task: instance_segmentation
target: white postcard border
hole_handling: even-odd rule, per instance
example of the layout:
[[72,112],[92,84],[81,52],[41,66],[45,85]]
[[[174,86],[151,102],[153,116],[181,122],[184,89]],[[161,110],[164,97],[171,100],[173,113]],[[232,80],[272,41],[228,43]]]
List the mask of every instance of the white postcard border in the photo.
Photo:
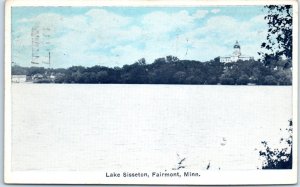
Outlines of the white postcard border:
[[[253,0],[226,0],[217,0],[211,1],[207,0],[199,1],[192,0],[184,1],[159,0],[155,1],[139,0],[115,0],[111,1],[99,0],[70,0],[66,1],[54,0],[10,0],[6,2],[5,13],[5,76],[4,80],[5,84],[4,93],[4,144],[4,175],[6,183],[55,184],[175,184],[179,185],[188,184],[217,185],[224,184],[293,184],[297,182],[297,157],[298,149],[297,145],[298,119],[298,80],[299,76],[298,71],[298,4],[296,0],[281,0],[277,1]],[[11,7],[24,6],[195,6],[246,5],[266,5],[268,4],[288,4],[293,5],[293,83],[293,159],[293,169],[289,170],[268,170],[246,171],[201,171],[201,177],[197,178],[105,178],[105,172],[36,172],[31,171],[25,172],[11,172],[11,124],[12,120],[11,107]],[[145,172],[153,172],[151,171],[142,171]]]

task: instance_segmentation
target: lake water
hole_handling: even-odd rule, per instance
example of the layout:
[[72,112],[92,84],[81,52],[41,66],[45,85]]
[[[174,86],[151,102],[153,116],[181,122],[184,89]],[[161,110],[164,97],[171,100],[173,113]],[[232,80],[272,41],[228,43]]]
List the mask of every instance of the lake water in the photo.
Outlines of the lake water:
[[209,162],[212,170],[234,170],[238,169],[249,170],[260,168],[262,164],[257,152],[261,149],[261,141],[266,140],[272,145],[277,146],[283,133],[280,128],[285,129],[292,114],[292,86],[217,86],[163,85],[85,85],[33,84],[12,84],[12,170],[17,171],[33,170],[76,171],[99,171],[132,169],[148,169],[171,170],[176,166],[180,159],[186,158],[183,164],[187,169],[205,170]]

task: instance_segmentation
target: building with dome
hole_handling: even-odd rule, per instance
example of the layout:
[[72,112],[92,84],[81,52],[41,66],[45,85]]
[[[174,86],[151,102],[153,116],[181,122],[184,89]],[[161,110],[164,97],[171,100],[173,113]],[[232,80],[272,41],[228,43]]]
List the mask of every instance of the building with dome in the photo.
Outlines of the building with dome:
[[220,62],[224,63],[228,63],[237,62],[239,60],[245,61],[247,60],[254,59],[254,57],[242,55],[241,50],[241,48],[237,40],[234,46],[233,45],[234,50],[232,55],[224,57],[220,57]]

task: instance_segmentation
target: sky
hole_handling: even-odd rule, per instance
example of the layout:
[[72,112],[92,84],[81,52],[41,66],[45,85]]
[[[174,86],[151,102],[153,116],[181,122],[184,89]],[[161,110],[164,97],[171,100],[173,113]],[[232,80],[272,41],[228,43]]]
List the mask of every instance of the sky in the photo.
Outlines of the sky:
[[[179,59],[207,61],[219,56],[227,56],[232,54],[234,42],[239,41],[241,48],[242,55],[254,56],[257,60],[258,56],[257,52],[261,51],[261,43],[266,40],[267,30],[267,23],[264,19],[265,12],[262,6],[204,6],[199,7],[12,7],[12,60],[15,64],[23,66],[32,66],[31,61],[39,62],[39,66],[47,66],[50,51],[51,57],[51,68],[65,68],[79,65],[88,67],[96,65],[111,67],[122,66],[126,64],[132,64],[142,58],[146,58],[146,63],[151,63],[156,59],[170,55],[178,57]],[[32,56],[37,56],[34,60]]]

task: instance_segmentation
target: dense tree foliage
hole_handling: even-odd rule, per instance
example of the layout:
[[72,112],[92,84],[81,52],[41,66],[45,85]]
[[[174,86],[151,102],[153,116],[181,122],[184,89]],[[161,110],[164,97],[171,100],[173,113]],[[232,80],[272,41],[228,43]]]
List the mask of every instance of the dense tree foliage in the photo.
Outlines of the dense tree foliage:
[[149,64],[146,63],[145,59],[141,59],[130,65],[125,65],[121,68],[119,67],[112,68],[101,66],[86,67],[80,66],[75,66],[65,69],[61,68],[57,69],[46,69],[42,67],[28,67],[12,66],[12,75],[25,74],[29,77],[32,77],[37,74],[41,74],[46,76],[55,75],[54,83],[76,83],[105,84],[109,83],[126,84],[213,84],[236,85],[256,84],[259,85],[291,85],[292,73],[290,68],[284,68],[285,63],[278,61],[276,68],[267,68],[262,62],[253,60],[245,61],[240,61],[225,64],[220,62],[219,57],[207,62],[203,62],[190,60],[181,60],[173,56],[166,56],[168,57],[156,59],[153,63]]
[[293,124],[291,119],[289,122],[289,126],[285,129],[287,133],[287,134],[286,138],[285,136],[280,139],[280,143],[283,144],[284,142],[285,146],[282,147],[284,148],[273,148],[269,145],[267,141],[263,141],[261,142],[263,146],[263,150],[259,151],[259,155],[263,158],[263,164],[262,169],[292,169],[292,160],[293,162],[292,153],[292,144],[293,140],[292,136],[293,134]]
[[264,53],[259,53],[263,56],[263,60],[267,66],[272,64],[272,62],[275,62],[283,58],[287,58],[286,65],[287,67],[292,65],[291,61],[292,57],[292,44],[293,40],[292,25],[293,20],[292,9],[292,5],[268,5],[264,7],[267,11],[265,18],[268,22],[268,34],[265,42],[260,46],[268,51]]

